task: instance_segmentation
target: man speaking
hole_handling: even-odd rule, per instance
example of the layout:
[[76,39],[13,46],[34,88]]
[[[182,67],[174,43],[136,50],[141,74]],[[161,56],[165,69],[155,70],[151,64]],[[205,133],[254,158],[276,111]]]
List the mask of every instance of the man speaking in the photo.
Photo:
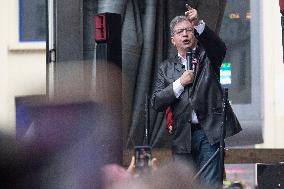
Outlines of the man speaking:
[[[212,156],[219,146],[221,131],[223,107],[223,96],[222,87],[219,81],[219,77],[220,67],[225,56],[226,51],[226,47],[224,43],[203,21],[198,19],[198,11],[188,6],[184,16],[177,16],[170,22],[171,40],[172,44],[177,48],[177,56],[166,60],[160,66],[155,80],[154,89],[152,97],[152,104],[153,108],[159,111],[163,111],[169,107],[171,108],[173,117],[172,128],[172,149],[174,161],[183,161],[195,164],[197,169],[200,169]],[[208,188],[222,188],[220,166],[219,168],[220,156],[217,156],[202,173],[200,176],[201,183]],[[226,126],[226,137],[231,136],[241,131],[239,123],[230,106],[227,111]]]

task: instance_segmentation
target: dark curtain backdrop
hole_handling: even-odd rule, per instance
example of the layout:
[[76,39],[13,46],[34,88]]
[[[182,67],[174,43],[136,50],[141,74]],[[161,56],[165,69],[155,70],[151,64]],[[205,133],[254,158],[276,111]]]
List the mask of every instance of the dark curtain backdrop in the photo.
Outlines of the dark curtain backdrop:
[[[122,18],[122,77],[123,107],[123,121],[124,147],[143,144],[143,136],[145,124],[145,118],[144,114],[145,106],[145,96],[151,94],[152,86],[156,71],[160,63],[165,59],[176,54],[176,50],[170,45],[169,26],[170,20],[177,15],[183,15],[186,10],[185,5],[187,3],[198,10],[200,18],[204,20],[211,28],[218,32],[220,28],[226,1],[227,0],[92,0],[88,0],[89,4],[93,4],[94,8],[93,13],[101,13],[108,12],[121,14]],[[169,147],[169,142],[165,127],[164,113],[158,113],[150,108],[150,144],[154,147]]]

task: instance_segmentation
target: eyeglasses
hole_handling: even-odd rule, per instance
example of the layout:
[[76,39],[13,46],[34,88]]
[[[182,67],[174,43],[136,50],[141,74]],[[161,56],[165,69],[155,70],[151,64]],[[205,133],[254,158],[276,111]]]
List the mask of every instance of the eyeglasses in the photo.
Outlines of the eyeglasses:
[[178,29],[174,31],[174,34],[181,35],[182,35],[183,32],[186,31],[186,33],[191,32],[193,32],[193,29],[191,28],[181,28],[183,29]]

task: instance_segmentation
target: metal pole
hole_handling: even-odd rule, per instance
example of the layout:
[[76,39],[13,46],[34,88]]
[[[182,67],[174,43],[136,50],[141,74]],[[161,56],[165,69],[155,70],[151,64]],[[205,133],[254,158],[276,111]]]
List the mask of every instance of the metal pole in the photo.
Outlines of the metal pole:
[[46,15],[46,63],[47,65],[50,61],[49,60],[49,0],[46,0],[45,9],[46,13],[45,17]]
[[223,120],[221,128],[220,143],[220,166],[221,176],[220,180],[222,184],[223,181],[224,175],[224,157],[225,151],[224,153],[225,146],[225,142],[224,142],[226,131],[226,121],[227,115],[228,97],[228,88],[224,88],[224,92],[223,105]]
[[55,72],[55,61],[56,63],[55,50],[54,25],[54,0],[46,0],[46,6],[47,12],[46,16],[47,22],[47,29],[46,36],[47,34],[46,45],[46,59],[47,79],[47,94],[49,98],[53,98],[54,96],[54,92]]
[[147,94],[145,96],[145,123],[144,134],[144,138],[143,145],[148,145],[150,144],[149,137],[149,129],[150,121],[149,123],[150,119],[149,106],[149,98]]
[[217,155],[220,150],[220,148],[218,148],[212,156],[206,163],[197,173],[194,177],[193,180],[193,181],[197,179],[203,171],[213,160]]

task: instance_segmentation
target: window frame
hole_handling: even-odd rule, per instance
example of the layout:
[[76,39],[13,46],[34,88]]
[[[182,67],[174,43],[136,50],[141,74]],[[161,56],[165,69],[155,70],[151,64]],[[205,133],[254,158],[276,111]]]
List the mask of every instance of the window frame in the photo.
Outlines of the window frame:
[[11,51],[21,51],[25,50],[38,51],[45,51],[46,45],[46,41],[35,41],[37,40],[31,41],[20,41],[20,15],[21,17],[20,10],[20,6],[21,0],[12,0],[7,3],[8,4],[9,12],[9,28],[8,28],[10,36],[8,40],[8,50]]

